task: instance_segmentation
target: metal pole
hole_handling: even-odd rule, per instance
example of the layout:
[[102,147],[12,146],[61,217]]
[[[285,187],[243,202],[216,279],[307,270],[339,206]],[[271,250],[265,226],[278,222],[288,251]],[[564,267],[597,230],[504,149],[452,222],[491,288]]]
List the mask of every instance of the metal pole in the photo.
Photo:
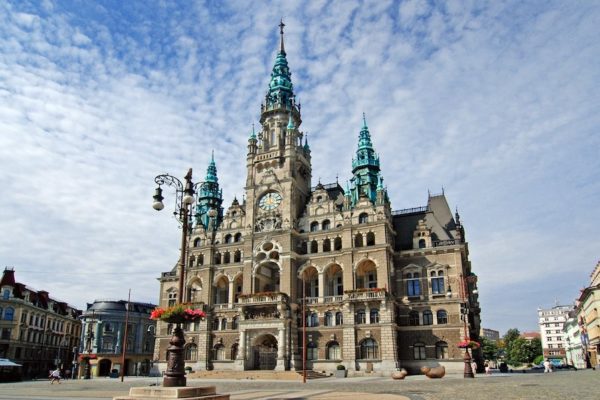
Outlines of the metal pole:
[[125,365],[125,359],[127,347],[128,325],[129,310],[130,306],[130,301],[131,289],[129,289],[127,307],[126,306],[125,323],[124,335],[123,339],[122,350],[121,366],[120,377],[122,383],[124,381]]
[[307,341],[306,328],[306,287],[304,271],[302,275],[303,295],[302,303],[303,335],[303,353],[302,357],[303,373],[303,383],[306,383],[306,376],[307,376],[306,372],[307,350],[307,344],[306,339]]
[[178,303],[180,304],[184,302],[184,298],[183,294],[184,288],[184,279],[186,259],[187,236],[188,226],[188,205],[184,202],[182,202],[182,206],[180,212],[183,220],[182,223],[181,253],[181,258],[179,274],[179,280]]

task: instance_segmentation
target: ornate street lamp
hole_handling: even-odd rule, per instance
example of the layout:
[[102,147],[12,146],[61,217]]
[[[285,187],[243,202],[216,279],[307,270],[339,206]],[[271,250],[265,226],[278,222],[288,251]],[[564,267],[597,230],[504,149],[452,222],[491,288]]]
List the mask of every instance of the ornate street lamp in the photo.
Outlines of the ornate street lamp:
[[[153,208],[158,211],[164,208],[162,192],[162,184],[174,187],[176,194],[176,209],[173,214],[177,217],[182,226],[181,249],[179,273],[179,289],[177,295],[178,304],[183,303],[184,283],[184,278],[186,259],[187,238],[191,215],[190,207],[195,201],[195,188],[201,183],[192,184],[192,169],[190,168],[184,178],[186,183],[183,183],[178,179],[168,174],[159,175],[155,177],[155,182],[159,185],[155,190]],[[175,387],[186,386],[184,351],[185,340],[180,322],[177,322],[167,350],[167,368],[163,382],[163,387]]]

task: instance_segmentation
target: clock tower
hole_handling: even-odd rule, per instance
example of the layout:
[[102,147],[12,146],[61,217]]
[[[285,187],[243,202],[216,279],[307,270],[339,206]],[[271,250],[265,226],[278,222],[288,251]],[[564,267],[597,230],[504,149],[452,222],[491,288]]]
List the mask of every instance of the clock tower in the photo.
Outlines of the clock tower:
[[253,130],[248,142],[246,192],[247,205],[246,214],[247,228],[251,228],[253,233],[270,232],[294,227],[302,214],[310,194],[311,172],[310,149],[305,139],[303,144],[303,134],[299,129],[301,122],[300,104],[296,103],[291,76],[284,46],[283,30],[284,24],[280,22],[280,46],[271,75],[271,78],[264,102],[261,106],[260,127],[258,134]]

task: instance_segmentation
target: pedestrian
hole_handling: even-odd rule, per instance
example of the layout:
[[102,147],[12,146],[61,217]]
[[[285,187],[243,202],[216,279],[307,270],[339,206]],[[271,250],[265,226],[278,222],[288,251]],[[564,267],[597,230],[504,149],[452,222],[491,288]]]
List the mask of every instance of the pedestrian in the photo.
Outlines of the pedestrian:
[[51,372],[50,376],[51,380],[51,384],[53,384],[55,380],[56,381],[60,384],[61,375],[60,370],[61,369],[57,368],[55,370]]
[[477,364],[475,360],[474,359],[471,363],[471,366],[474,376],[477,372]]
[[490,366],[488,362],[485,362],[484,366],[485,370],[485,374],[487,375],[491,375],[491,370]]
[[548,360],[550,359],[546,359],[543,364],[544,366],[544,373],[549,373],[554,371],[552,371],[551,362]]

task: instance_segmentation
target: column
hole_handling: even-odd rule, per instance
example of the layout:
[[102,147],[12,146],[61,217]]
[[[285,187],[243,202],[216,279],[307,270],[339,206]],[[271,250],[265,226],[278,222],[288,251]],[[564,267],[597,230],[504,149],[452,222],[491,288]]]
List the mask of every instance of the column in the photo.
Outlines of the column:
[[365,320],[366,324],[371,324],[371,318],[369,305],[367,304],[365,307]]
[[233,281],[229,281],[228,286],[228,308],[232,308],[234,303],[234,283]]
[[277,355],[278,359],[279,359],[283,358],[284,352],[285,343],[284,340],[284,329],[282,328],[281,327],[278,331],[278,351]]
[[245,333],[247,333],[243,330],[240,331],[239,342],[239,346],[237,359],[245,359],[246,345],[245,341],[246,339]]
[[324,274],[323,272],[319,272],[318,275],[318,301],[319,303],[323,303],[324,299],[323,300],[324,294]]

